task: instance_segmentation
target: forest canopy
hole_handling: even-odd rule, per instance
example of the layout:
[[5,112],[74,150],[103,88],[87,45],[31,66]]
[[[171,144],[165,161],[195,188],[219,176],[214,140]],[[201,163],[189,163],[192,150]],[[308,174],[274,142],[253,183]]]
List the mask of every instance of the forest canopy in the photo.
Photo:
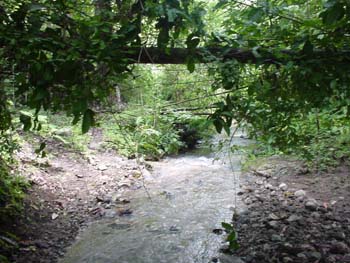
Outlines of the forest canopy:
[[79,1],[60,0],[54,1],[4,0],[0,5],[0,85],[0,116],[2,133],[12,127],[12,117],[18,115],[14,105],[24,105],[36,110],[34,119],[22,114],[20,119],[25,129],[40,128],[36,117],[41,109],[62,112],[74,117],[73,124],[81,120],[83,133],[95,124],[95,113],[92,106],[95,101],[102,101],[114,91],[115,86],[133,74],[133,65],[139,63],[185,63],[190,73],[194,71],[198,62],[211,64],[210,74],[216,79],[212,89],[229,91],[224,100],[216,103],[216,110],[210,117],[218,131],[230,128],[232,120],[247,123],[252,135],[259,136],[272,145],[285,149],[298,143],[312,140],[311,135],[302,134],[300,125],[295,124],[295,120],[306,120],[315,116],[315,129],[320,132],[319,116],[324,110],[339,114],[340,124],[348,119],[349,99],[349,24],[350,6],[348,1],[327,0],[292,1],[238,1],[232,0],[208,1],[162,0],[113,1],[109,0]]

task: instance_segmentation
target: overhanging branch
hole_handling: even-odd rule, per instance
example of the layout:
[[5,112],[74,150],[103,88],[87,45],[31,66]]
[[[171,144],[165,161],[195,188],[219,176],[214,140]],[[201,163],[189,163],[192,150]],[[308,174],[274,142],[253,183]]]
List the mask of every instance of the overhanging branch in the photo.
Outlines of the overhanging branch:
[[192,57],[196,63],[209,63],[218,60],[236,60],[241,63],[262,64],[282,64],[288,61],[295,61],[297,62],[318,59],[324,59],[328,61],[331,58],[336,59],[340,62],[350,63],[350,51],[333,52],[318,50],[315,51],[311,54],[305,54],[301,52],[296,52],[289,50],[284,50],[273,53],[262,49],[254,50],[247,50],[235,48],[220,47],[198,48],[191,50],[184,48],[170,48],[165,51],[156,47],[138,48],[140,47],[130,47],[122,50],[122,55],[129,59],[134,63],[149,64],[186,64],[189,57]]

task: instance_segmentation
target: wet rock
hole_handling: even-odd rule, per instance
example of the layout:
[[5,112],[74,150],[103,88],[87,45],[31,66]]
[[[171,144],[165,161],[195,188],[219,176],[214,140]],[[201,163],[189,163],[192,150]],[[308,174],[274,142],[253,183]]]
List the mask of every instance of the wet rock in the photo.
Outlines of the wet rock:
[[335,254],[345,254],[350,253],[350,250],[348,246],[343,242],[333,242],[331,246],[330,251]]
[[271,236],[271,241],[275,242],[279,242],[282,241],[282,237],[280,235],[274,234]]
[[311,215],[311,217],[315,219],[319,219],[321,215],[317,212],[312,212]]
[[295,214],[291,215],[290,215],[287,220],[289,222],[293,222],[298,221],[302,219],[302,217]]
[[279,222],[274,220],[270,221],[267,223],[270,228],[277,229],[279,226]]
[[266,200],[265,198],[259,195],[255,195],[255,197],[258,201],[263,202]]
[[305,208],[311,211],[316,211],[319,205],[317,201],[314,199],[310,199],[308,200],[307,200],[305,204]]
[[270,213],[268,216],[269,219],[274,220],[280,220],[280,217],[279,217],[273,213]]
[[272,184],[267,184],[266,183],[265,188],[269,190],[274,190],[274,188]]
[[320,260],[322,256],[321,253],[317,252],[318,251],[314,251],[312,252],[308,252],[307,254],[310,259],[314,262]]
[[283,257],[283,263],[290,263],[295,261],[292,259],[293,258],[288,257]]
[[54,220],[58,218],[60,216],[56,213],[54,213],[51,215],[51,219]]
[[332,232],[330,235],[331,238],[334,238],[340,241],[346,240],[345,239],[346,237],[344,233],[342,232]]
[[254,171],[255,175],[264,177],[269,178],[272,176],[272,171],[271,169],[267,169],[265,170],[256,170]]
[[299,191],[295,191],[294,194],[296,197],[302,197],[306,196],[306,192],[303,190],[297,190]]
[[307,262],[307,257],[305,253],[299,253],[298,252],[297,257],[304,262]]
[[263,181],[261,180],[257,180],[256,179],[255,184],[260,185],[264,184],[263,183]]
[[272,197],[277,195],[277,192],[275,191],[271,191],[270,196],[272,196]]
[[285,183],[281,183],[278,188],[283,191],[285,191],[289,188],[288,187]]
[[252,204],[253,202],[254,201],[250,198],[246,198],[244,201],[245,204],[248,205]]

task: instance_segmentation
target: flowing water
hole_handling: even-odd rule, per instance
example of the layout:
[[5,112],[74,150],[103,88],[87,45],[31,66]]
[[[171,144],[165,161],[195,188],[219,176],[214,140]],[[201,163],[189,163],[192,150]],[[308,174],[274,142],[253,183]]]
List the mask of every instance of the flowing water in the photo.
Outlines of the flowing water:
[[[234,205],[238,209],[243,209],[242,204],[235,199],[239,183],[240,163],[241,155],[232,155],[230,163],[221,160],[229,160],[223,157],[218,161],[214,161],[214,156],[206,153],[197,152],[169,158],[154,164],[153,172],[145,182],[149,193],[142,189],[130,192],[128,196],[131,200],[130,206],[133,211],[132,215],[97,222],[91,225],[79,235],[78,239],[68,251],[61,263],[78,263],[82,262],[101,263],[156,263],[161,262],[172,263],[211,262],[215,258],[220,258],[219,248],[223,245],[224,236],[214,234],[213,229],[220,228],[222,221],[231,222]],[[235,143],[242,144],[246,140],[235,137]],[[229,262],[235,262],[233,257]]]

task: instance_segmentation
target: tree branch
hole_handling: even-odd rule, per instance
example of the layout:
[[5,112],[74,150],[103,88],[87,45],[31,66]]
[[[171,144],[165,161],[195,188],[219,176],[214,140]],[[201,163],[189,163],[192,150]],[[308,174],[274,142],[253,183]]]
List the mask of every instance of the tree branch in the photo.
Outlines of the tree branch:
[[260,49],[254,50],[247,50],[235,48],[220,47],[198,48],[190,51],[185,48],[171,48],[165,51],[156,47],[148,47],[146,52],[140,52],[141,47],[130,47],[117,51],[122,53],[123,56],[129,59],[134,63],[149,64],[186,64],[189,56],[194,58],[196,63],[207,63],[214,62],[218,60],[236,60],[241,63],[262,64],[282,64],[291,60],[297,62],[318,59],[323,59],[328,62],[331,58],[336,59],[340,62],[350,63],[350,51],[344,51],[334,52],[319,50],[315,50],[312,54],[307,56],[301,52],[297,52],[290,50],[277,51],[278,56],[266,50]]

